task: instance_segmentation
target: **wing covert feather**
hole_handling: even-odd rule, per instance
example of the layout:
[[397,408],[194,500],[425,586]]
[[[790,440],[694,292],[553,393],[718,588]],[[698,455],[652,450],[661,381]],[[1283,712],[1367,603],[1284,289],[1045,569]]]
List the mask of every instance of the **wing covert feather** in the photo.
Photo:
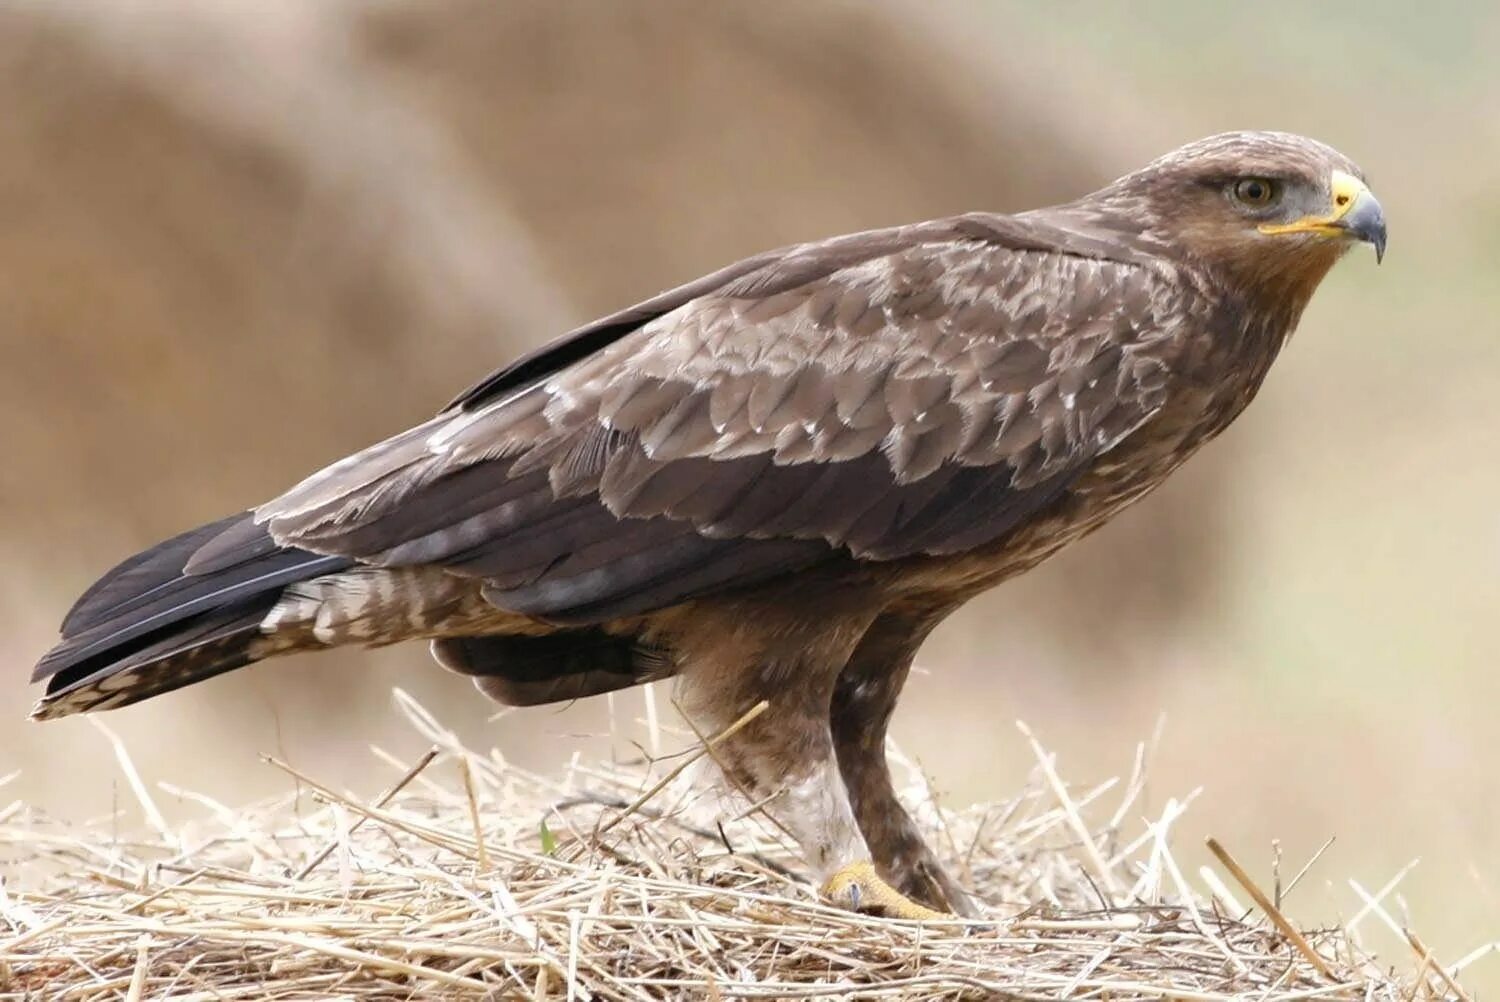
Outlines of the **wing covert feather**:
[[557,368],[547,370],[541,353],[493,376],[433,421],[316,475],[257,512],[279,542],[377,564],[431,563],[487,580],[486,596],[506,608],[577,622],[644,610],[843,555],[871,561],[956,552],[1000,537],[1049,502],[1164,403],[1172,361],[1162,330],[1179,306],[1180,287],[1156,265],[1071,248],[1063,236],[1028,231],[1034,247],[954,232],[1016,220],[963,218],[762,256],[599,323],[550,349]]

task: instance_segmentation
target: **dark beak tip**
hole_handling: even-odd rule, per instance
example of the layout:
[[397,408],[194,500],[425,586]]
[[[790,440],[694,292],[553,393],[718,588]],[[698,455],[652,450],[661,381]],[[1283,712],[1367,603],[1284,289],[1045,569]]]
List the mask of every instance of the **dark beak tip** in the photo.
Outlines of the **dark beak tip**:
[[1357,202],[1352,211],[1342,222],[1350,235],[1362,241],[1369,243],[1374,247],[1378,264],[1382,263],[1387,243],[1387,228],[1382,208],[1379,203],[1373,196],[1366,194]]

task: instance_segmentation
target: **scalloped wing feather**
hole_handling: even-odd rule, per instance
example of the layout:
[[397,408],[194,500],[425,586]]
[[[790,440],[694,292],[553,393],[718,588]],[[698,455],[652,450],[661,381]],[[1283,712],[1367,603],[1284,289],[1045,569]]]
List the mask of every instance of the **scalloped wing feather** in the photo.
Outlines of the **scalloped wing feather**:
[[486,594],[504,608],[572,620],[672,604],[702,593],[843,555],[874,560],[953,552],[997,539],[1057,496],[1101,454],[1148,419],[1165,400],[1173,340],[1159,335],[1184,313],[1184,287],[1158,265],[1094,257],[1066,246],[1061,236],[1030,232],[1037,249],[1005,245],[991,231],[1017,225],[1003,217],[962,217],[953,221],[800,247],[734,272],[718,289],[698,284],[682,302],[662,298],[663,312],[625,311],[640,322],[578,357],[562,342],[560,369],[543,373],[534,359],[517,386],[498,375],[432,422],[332,466],[257,511],[279,542],[383,565],[436,564],[493,582]]

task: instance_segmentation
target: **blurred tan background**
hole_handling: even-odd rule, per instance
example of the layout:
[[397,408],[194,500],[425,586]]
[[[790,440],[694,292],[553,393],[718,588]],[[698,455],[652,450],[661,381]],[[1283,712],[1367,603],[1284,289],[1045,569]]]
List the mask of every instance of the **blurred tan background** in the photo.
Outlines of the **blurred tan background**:
[[[122,791],[105,739],[82,720],[31,726],[26,675],[71,599],[110,563],[162,537],[267,498],[323,463],[419,419],[511,355],[590,317],[768,246],[977,208],[1012,211],[1075,196],[1188,139],[1234,127],[1299,130],[1336,145],[1363,165],[1392,222],[1386,266],[1358,252],[1327,281],[1254,408],[1157,495],[1036,573],[976,601],[931,639],[896,723],[897,738],[955,802],[1005,796],[1032,764],[1011,722],[1026,718],[1077,780],[1116,774],[1166,714],[1151,773],[1156,802],[1206,786],[1178,835],[1185,847],[1215,833],[1264,875],[1272,838],[1297,866],[1330,834],[1340,839],[1292,908],[1304,920],[1358,910],[1345,876],[1376,887],[1415,855],[1425,860],[1401,887],[1413,921],[1446,961],[1500,934],[1500,743],[1494,735],[1500,555],[1500,115],[1500,12],[1487,4],[1334,3],[1242,9],[1182,2],[716,4],[579,2],[84,3],[34,0],[0,5],[0,458],[1,773],[23,771],[4,791],[78,818],[111,811]],[[366,746],[410,755],[421,743],[391,709],[390,686],[405,686],[468,739],[537,769],[610,750],[604,700],[489,719],[493,708],[415,647],[276,662],[103,718],[125,738],[143,774],[236,802],[284,788],[256,753],[273,750],[315,774],[370,794],[387,781]],[[1476,965],[1470,984],[1500,986],[1500,957]],[[617,727],[641,715],[639,693],[616,698]]]

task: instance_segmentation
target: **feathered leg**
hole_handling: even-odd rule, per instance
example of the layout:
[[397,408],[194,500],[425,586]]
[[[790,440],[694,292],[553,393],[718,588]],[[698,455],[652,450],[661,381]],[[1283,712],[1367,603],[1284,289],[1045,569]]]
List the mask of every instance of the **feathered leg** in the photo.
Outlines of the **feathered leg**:
[[935,609],[913,614],[891,613],[880,616],[865,634],[837,680],[831,704],[831,731],[842,776],[861,830],[878,872],[902,894],[934,908],[948,909],[967,918],[978,915],[969,896],[943,869],[896,795],[883,747],[890,719],[918,648],[948,609]]
[[844,614],[822,601],[818,608],[775,606],[747,608],[746,603],[701,605],[690,611],[695,627],[676,648],[683,662],[678,680],[678,700],[694,724],[706,733],[719,733],[744,715],[759,699],[769,697],[769,709],[715,748],[715,759],[726,769],[727,778],[789,833],[822,883],[825,895],[842,907],[911,919],[947,917],[897,893],[877,873],[841,775],[830,722],[830,708],[837,676],[869,624],[869,614],[850,602]]

